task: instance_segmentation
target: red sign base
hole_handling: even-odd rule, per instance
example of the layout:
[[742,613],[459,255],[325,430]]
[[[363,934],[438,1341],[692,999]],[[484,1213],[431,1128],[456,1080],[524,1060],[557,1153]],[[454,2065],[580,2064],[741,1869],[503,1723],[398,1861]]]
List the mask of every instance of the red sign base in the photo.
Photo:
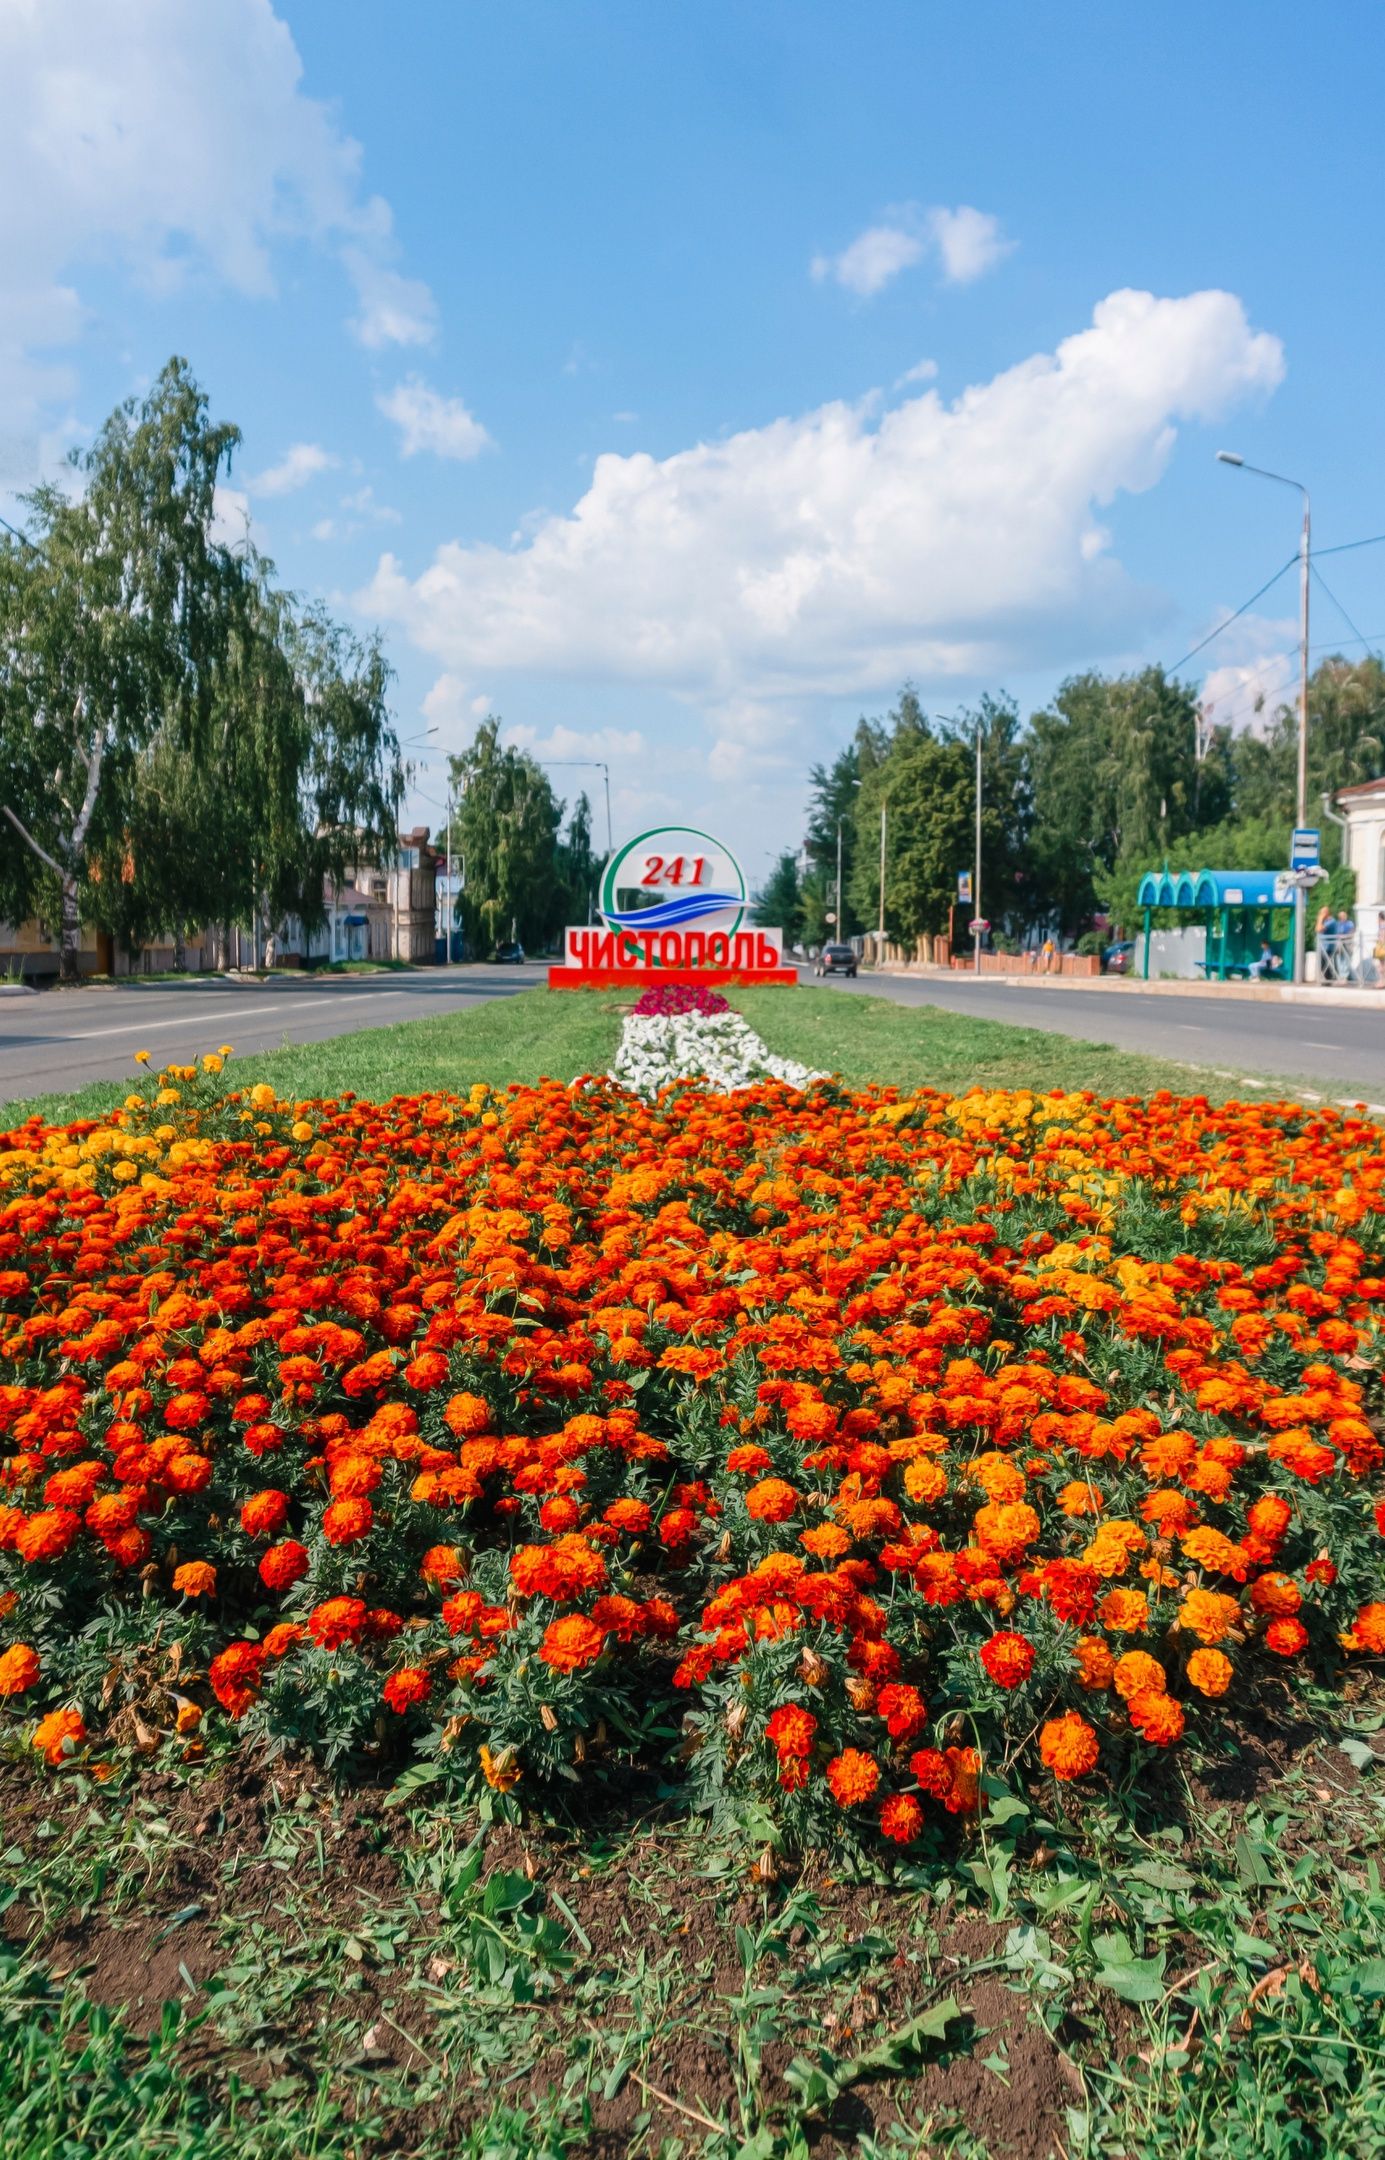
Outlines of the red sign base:
[[616,969],[555,965],[548,968],[548,987],[553,990],[632,988],[639,989],[680,984],[720,987],[728,985],[792,987],[798,984],[797,970],[790,967],[763,970],[731,967],[686,969],[637,967]]

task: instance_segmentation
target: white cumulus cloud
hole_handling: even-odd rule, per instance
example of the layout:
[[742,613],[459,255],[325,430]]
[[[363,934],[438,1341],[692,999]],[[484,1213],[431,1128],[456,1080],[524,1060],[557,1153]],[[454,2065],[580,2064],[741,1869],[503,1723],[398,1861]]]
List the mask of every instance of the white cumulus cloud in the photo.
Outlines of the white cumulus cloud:
[[668,456],[602,454],[586,491],[568,514],[546,516],[511,547],[449,542],[416,578],[388,553],[358,603],[376,619],[392,619],[459,680],[535,674],[658,686],[713,713],[731,776],[811,697],[863,695],[912,675],[926,682],[1055,663],[1123,646],[1147,624],[1155,599],[1134,589],[1110,554],[1096,509],[1159,480],[1182,420],[1209,419],[1278,384],[1284,363],[1277,338],[1252,329],[1237,297],[1215,290],[1174,299],[1121,290],[1101,301],[1084,330],[946,401],[931,387],[882,412],[877,398],[835,403]]
[[407,458],[424,451],[455,460],[468,460],[480,454],[492,441],[487,431],[460,398],[443,395],[415,376],[410,376],[390,392],[376,397],[379,410],[401,430],[400,453]]
[[885,287],[897,274],[922,260],[926,243],[920,234],[898,225],[884,224],[866,229],[836,256],[816,255],[810,269],[817,280],[831,278],[860,297],[870,297]]
[[837,255],[817,254],[810,265],[815,280],[831,279],[860,298],[873,297],[903,271],[932,257],[947,283],[971,283],[1000,261],[1015,245],[1003,235],[998,218],[967,205],[926,208],[908,203],[888,213],[881,222],[866,228]]
[[304,442],[291,445],[278,462],[246,482],[251,494],[274,497],[296,491],[323,473],[336,467],[341,460],[318,444]]
[[930,229],[938,250],[945,278],[952,283],[969,283],[981,276],[1012,250],[1014,243],[1003,236],[997,217],[963,204],[955,209],[936,208],[929,213]]
[[328,107],[304,91],[302,63],[288,26],[265,0],[3,0],[0,16],[0,402],[10,428],[36,429],[40,406],[71,391],[71,371],[50,355],[77,341],[87,317],[80,291],[87,266],[116,267],[156,295],[208,275],[247,296],[274,292],[274,250],[284,242],[308,240],[338,255],[358,297],[357,335],[368,345],[417,342],[431,332],[432,296],[392,268],[396,248],[389,205],[363,191],[361,147],[343,132]]

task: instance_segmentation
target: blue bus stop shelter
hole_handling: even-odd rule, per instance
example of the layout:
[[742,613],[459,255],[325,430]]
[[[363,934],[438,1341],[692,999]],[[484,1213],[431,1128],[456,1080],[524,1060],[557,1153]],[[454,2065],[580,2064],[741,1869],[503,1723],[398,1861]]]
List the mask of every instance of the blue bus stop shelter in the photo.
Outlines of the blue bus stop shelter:
[[[1276,896],[1276,871],[1214,871],[1205,869],[1195,872],[1152,872],[1145,875],[1138,890],[1137,903],[1143,910],[1144,932],[1142,976],[1148,980],[1153,912],[1159,909],[1201,919],[1206,929],[1206,956],[1203,965],[1207,979],[1223,980],[1245,974],[1260,959],[1262,942],[1268,943],[1279,959],[1286,978],[1291,970],[1292,908]],[[1276,912],[1287,926],[1274,935]]]

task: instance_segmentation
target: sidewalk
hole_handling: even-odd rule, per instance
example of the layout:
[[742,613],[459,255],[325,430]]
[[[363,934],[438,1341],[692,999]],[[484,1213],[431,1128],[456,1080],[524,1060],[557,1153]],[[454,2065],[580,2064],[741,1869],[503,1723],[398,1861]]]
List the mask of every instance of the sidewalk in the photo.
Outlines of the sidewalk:
[[862,966],[863,981],[874,975],[900,979],[1070,992],[1121,995],[1149,995],[1347,1007],[1385,1011],[1385,987],[1371,988],[1340,984],[1306,985],[1190,980],[1150,980],[1113,976],[1058,976],[1024,972],[1006,973],[947,969],[918,964],[878,968]]

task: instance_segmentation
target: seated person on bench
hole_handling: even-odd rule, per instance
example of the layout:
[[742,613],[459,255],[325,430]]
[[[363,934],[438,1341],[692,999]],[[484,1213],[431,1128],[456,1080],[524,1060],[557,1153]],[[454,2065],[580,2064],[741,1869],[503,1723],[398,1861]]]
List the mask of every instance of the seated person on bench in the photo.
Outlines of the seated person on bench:
[[1260,979],[1267,973],[1272,975],[1281,971],[1282,963],[1278,955],[1267,941],[1262,939],[1260,955],[1257,960],[1250,964],[1246,972],[1251,979]]

